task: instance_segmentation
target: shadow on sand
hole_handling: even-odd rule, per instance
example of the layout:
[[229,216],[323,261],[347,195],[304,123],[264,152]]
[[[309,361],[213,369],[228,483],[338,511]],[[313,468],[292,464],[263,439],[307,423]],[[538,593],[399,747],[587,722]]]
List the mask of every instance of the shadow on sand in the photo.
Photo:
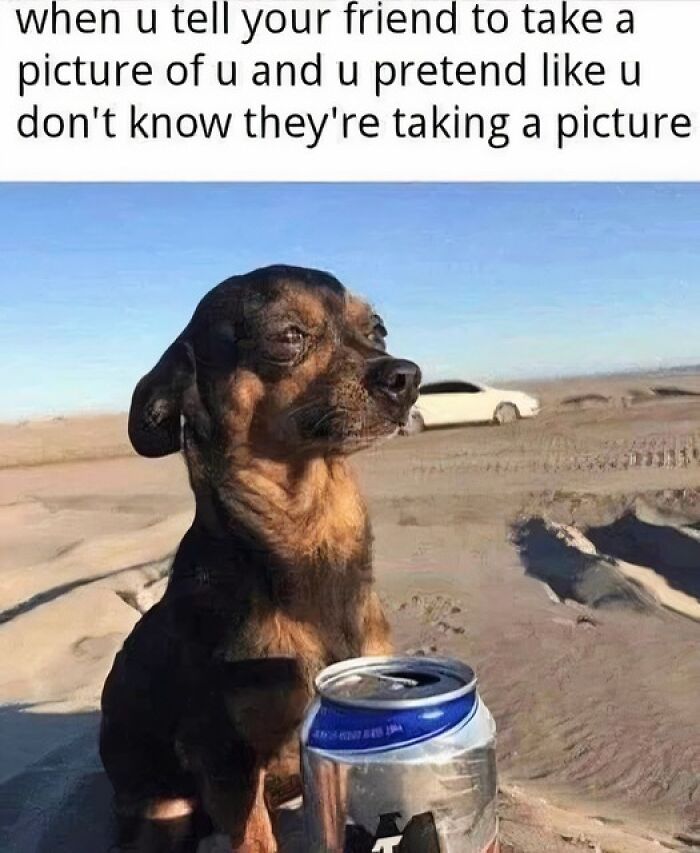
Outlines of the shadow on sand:
[[43,713],[25,704],[0,707],[0,780],[0,849],[6,853],[103,853],[109,852],[114,830],[111,802],[111,788],[101,769],[96,747],[99,718],[97,712],[65,713]]
[[562,600],[569,599],[595,608],[604,607],[621,607],[642,612],[653,609],[656,603],[642,588],[625,577],[613,560],[602,554],[585,553],[559,530],[542,518],[531,518],[516,527],[512,536],[527,574],[544,582]]
[[607,526],[588,528],[586,535],[599,551],[630,563],[650,568],[665,579],[670,586],[700,600],[700,539],[696,530],[649,523],[642,520],[632,513],[628,513]]
[[[0,852],[5,853],[115,853],[116,826],[112,809],[112,789],[102,769],[97,751],[99,715],[96,711],[72,713],[44,713],[30,705],[0,706]],[[308,853],[303,842],[301,810],[282,810],[278,815],[278,829],[283,838],[281,853]],[[230,844],[220,836],[206,839],[199,848],[207,853],[230,852]]]

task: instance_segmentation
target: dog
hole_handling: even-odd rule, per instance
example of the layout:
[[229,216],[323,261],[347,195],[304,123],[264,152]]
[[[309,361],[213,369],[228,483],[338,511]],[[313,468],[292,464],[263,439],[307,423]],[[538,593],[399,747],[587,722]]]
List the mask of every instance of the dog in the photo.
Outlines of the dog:
[[367,511],[347,461],[349,455],[395,433],[404,424],[417,397],[421,374],[416,363],[391,357],[386,350],[386,329],[380,317],[329,273],[309,269],[275,265],[225,280],[203,297],[188,325],[134,390],[129,417],[129,437],[137,453],[152,458],[183,451],[196,504],[194,521],[177,548],[164,597],[141,618],[117,655],[103,689],[100,755],[115,792],[120,850],[190,851],[213,827],[229,836],[232,850],[242,853],[273,853],[278,849],[273,824],[275,806],[300,792],[297,730],[313,692],[313,679],[323,667],[345,658],[390,653],[390,630],[373,583],[370,528]]

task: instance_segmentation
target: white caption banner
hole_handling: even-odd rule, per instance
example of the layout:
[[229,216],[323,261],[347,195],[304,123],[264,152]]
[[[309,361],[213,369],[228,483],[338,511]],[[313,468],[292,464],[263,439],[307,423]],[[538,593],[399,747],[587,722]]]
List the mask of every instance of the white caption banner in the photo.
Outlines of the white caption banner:
[[700,179],[700,51],[700,3],[693,0],[644,0],[580,2],[353,0],[250,2],[243,0],[137,0],[38,2],[31,0],[0,0],[0,180],[691,180]]

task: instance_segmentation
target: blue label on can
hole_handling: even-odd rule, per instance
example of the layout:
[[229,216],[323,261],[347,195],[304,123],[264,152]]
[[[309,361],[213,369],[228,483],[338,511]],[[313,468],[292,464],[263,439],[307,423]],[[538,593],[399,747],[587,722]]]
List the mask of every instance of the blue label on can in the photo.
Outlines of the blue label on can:
[[374,709],[354,708],[323,699],[312,721],[308,736],[308,747],[334,752],[353,752],[376,751],[413,745],[440,735],[468,721],[476,711],[478,699],[475,691],[448,702],[419,708]]

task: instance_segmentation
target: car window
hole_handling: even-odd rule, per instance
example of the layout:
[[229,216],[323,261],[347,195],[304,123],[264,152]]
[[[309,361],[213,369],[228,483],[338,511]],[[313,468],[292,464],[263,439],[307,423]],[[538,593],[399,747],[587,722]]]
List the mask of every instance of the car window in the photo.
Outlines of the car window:
[[444,381],[442,382],[428,383],[421,386],[420,391],[421,396],[436,394],[463,393],[477,393],[483,391],[480,387],[471,383],[459,381]]

